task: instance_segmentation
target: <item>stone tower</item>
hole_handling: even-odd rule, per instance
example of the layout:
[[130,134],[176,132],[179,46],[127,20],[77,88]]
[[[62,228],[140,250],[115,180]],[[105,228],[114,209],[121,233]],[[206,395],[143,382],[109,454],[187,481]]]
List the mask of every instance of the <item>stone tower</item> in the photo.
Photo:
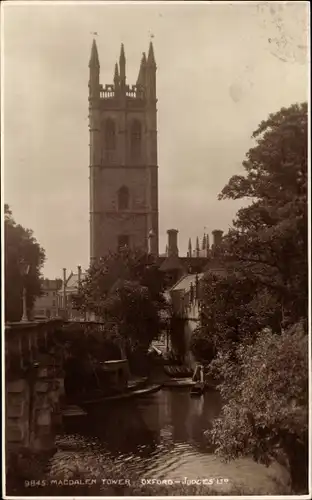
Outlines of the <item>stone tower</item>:
[[91,262],[98,259],[111,251],[115,251],[122,247],[141,248],[158,256],[158,176],[157,153],[156,67],[153,46],[150,42],[148,57],[143,53],[136,85],[129,86],[126,82],[126,59],[123,44],[121,48],[119,63],[115,65],[113,83],[105,86],[100,84],[100,67],[97,47],[94,39],[89,64],[89,108],[90,156],[90,251]]

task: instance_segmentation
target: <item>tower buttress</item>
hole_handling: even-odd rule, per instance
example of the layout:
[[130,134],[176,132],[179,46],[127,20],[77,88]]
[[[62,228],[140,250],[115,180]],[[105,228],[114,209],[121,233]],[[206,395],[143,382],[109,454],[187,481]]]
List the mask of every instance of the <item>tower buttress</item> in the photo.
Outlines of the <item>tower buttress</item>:
[[[153,227],[157,235],[158,233],[158,175],[157,166],[158,162],[157,147],[157,130],[156,87],[156,65],[153,46],[152,42],[150,42],[147,60],[145,61],[145,54],[143,54],[140,72],[145,81],[146,113],[146,143],[147,163],[149,167],[149,189],[151,196],[151,211],[149,224]],[[158,239],[154,239],[155,245],[154,253],[158,255]]]
[[92,262],[94,260],[97,252],[96,243],[96,235],[100,228],[100,222],[98,212],[98,200],[96,186],[99,175],[100,157],[101,153],[100,134],[100,84],[99,80],[100,72],[100,67],[97,47],[95,39],[93,40],[89,65],[89,124],[90,142],[89,146],[90,150],[89,173],[90,195],[90,258]]

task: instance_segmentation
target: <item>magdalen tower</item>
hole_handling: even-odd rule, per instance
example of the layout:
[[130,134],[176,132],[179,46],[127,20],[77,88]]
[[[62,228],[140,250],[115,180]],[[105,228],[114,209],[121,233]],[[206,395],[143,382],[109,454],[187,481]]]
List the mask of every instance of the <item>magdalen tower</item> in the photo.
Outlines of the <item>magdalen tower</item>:
[[158,256],[158,175],[157,152],[156,67],[153,46],[150,42],[148,57],[143,53],[136,85],[129,86],[126,82],[126,60],[124,46],[121,45],[119,64],[116,62],[113,74],[113,83],[104,86],[100,84],[100,67],[97,46],[94,39],[89,64],[89,114],[90,148],[90,250],[91,263],[111,251],[115,251],[123,247],[141,248]]

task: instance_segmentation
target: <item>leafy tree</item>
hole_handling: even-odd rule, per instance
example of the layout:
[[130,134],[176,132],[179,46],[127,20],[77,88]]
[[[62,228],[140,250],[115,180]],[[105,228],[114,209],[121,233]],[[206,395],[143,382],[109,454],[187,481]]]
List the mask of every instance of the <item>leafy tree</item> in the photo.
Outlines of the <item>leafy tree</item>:
[[119,327],[119,333],[124,338],[129,338],[133,347],[137,345],[147,349],[151,341],[159,336],[161,325],[161,319],[159,313],[159,304],[153,301],[148,288],[139,284],[138,282],[126,281],[111,294],[109,294],[103,306],[106,311],[106,316],[109,317],[117,323]]
[[217,448],[216,452],[227,459],[231,459],[249,455],[259,462],[268,464],[274,459],[281,460],[281,452],[285,458],[291,475],[293,491],[307,490],[308,418],[308,337],[302,324],[299,323],[278,336],[270,331],[261,332],[253,344],[242,342],[235,351],[235,362],[230,351],[220,353],[212,365],[212,373],[223,381],[220,386],[221,394],[225,402],[220,418],[214,421],[210,435]]
[[241,273],[238,266],[234,268],[224,262],[227,273],[223,275],[219,275],[212,273],[207,274],[201,284],[201,319],[200,334],[198,331],[198,340],[201,339],[200,343],[193,341],[191,348],[196,357],[200,357],[200,344],[204,347],[204,338],[211,345],[214,352],[218,350],[231,348],[231,344],[243,341],[246,337],[251,340],[261,329],[269,325],[277,331],[281,329],[282,314],[277,299],[259,284],[256,276],[251,273]]
[[[5,240],[5,317],[6,321],[20,321],[22,314],[22,300],[23,288],[26,287],[26,298],[28,313],[29,315],[31,311],[36,297],[41,295],[40,273],[45,259],[45,255],[44,251],[33,236],[33,232],[29,229],[25,229],[14,221],[11,210],[6,203],[4,212],[5,212],[4,236]],[[28,275],[24,275],[22,268],[22,263],[29,265]]]
[[192,335],[190,344],[190,348],[196,360],[202,363],[207,363],[211,362],[214,357],[215,353],[215,347],[213,341],[206,333],[203,329],[199,327],[194,331]]
[[307,317],[308,305],[308,261],[307,198],[307,163],[308,159],[307,128],[307,103],[293,105],[269,116],[268,120],[262,122],[253,134],[256,144],[247,154],[247,159],[242,163],[247,175],[233,176],[220,195],[220,199],[230,198],[235,199],[248,198],[253,201],[248,207],[240,209],[224,242],[223,253],[226,261],[236,265],[240,276],[250,277],[257,282],[256,293],[266,291],[279,306],[283,320],[287,320],[290,324],[297,321],[302,317]]
[[75,299],[76,307],[81,310],[92,311],[98,316],[104,318],[106,313],[105,302],[109,294],[111,294],[125,282],[134,282],[147,287],[151,295],[152,299],[161,300],[164,282],[154,257],[139,250],[132,250],[125,248],[118,252],[111,252],[99,261],[91,265],[82,284],[81,288]]
[[158,336],[163,326],[163,321],[160,313],[162,309],[166,308],[166,302],[162,294],[163,288],[162,277],[154,257],[138,250],[125,249],[117,253],[111,253],[98,263],[93,264],[90,268],[78,294],[74,299],[75,307],[81,310],[94,312],[98,318],[112,326],[116,334],[123,339],[125,349],[132,352],[138,350],[146,352],[151,341]]
[[280,332],[287,326],[307,317],[308,298],[307,185],[307,104],[292,106],[269,116],[268,120],[262,122],[253,134],[256,144],[248,151],[246,159],[243,163],[245,175],[234,175],[220,193],[220,199],[230,198],[234,199],[249,198],[252,204],[239,210],[231,228],[213,257],[217,257],[224,269],[224,274],[209,273],[202,282],[202,329],[218,349],[228,347],[231,342],[240,342],[246,335],[250,337],[268,325],[276,332]]
[[224,270],[223,274],[208,274],[202,284],[202,334],[213,341],[218,356],[211,366],[215,377],[221,381],[220,390],[225,403],[220,419],[216,420],[211,436],[219,454],[229,459],[251,454],[255,459],[266,463],[279,456],[281,451],[286,455],[295,492],[299,490],[303,478],[307,478],[307,412],[308,348],[306,331],[308,310],[307,171],[307,106],[305,103],[280,110],[261,123],[253,135],[256,143],[249,151],[243,165],[246,174],[232,177],[221,193],[219,199],[250,199],[252,204],[239,210],[231,228],[217,251]]

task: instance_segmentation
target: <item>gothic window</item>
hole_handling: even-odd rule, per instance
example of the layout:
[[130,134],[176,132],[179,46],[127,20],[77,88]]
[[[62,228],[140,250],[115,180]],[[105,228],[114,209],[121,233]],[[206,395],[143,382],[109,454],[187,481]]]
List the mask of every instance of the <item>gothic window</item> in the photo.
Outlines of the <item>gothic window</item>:
[[118,209],[121,210],[127,210],[129,207],[129,191],[127,187],[125,186],[123,186],[119,189],[118,194]]
[[118,250],[120,250],[124,248],[129,247],[129,235],[121,235],[119,236],[118,237]]
[[108,118],[105,123],[105,140],[106,150],[107,150],[111,151],[116,149],[116,131],[115,122],[110,118]]
[[142,128],[140,120],[136,120],[136,119],[132,121],[130,132],[130,154],[132,159],[139,159],[141,155],[142,132]]

